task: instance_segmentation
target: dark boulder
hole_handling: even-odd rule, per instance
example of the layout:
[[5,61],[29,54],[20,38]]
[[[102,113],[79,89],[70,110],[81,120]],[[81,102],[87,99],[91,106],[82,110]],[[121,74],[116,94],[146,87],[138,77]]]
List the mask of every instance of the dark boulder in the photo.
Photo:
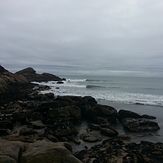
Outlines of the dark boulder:
[[83,119],[94,120],[92,121],[97,121],[97,118],[100,117],[104,118],[110,123],[115,123],[116,121],[117,115],[117,111],[112,107],[98,104],[97,105],[91,106],[87,106],[83,107],[81,111],[82,111],[82,115]]
[[55,118],[56,119],[59,118],[64,120],[65,119],[71,121],[80,121],[81,119],[81,112],[80,108],[74,105],[70,106],[68,106],[55,109],[50,109],[48,112],[47,117],[47,121],[48,119],[52,119],[53,122]]
[[127,110],[120,110],[118,113],[118,119],[121,123],[123,119],[128,118],[142,118],[142,116],[134,112]]

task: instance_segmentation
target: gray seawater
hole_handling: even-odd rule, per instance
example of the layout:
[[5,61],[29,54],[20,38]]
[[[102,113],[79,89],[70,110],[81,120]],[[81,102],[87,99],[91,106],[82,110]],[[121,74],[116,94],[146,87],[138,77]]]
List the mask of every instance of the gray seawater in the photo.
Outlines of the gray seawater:
[[66,80],[63,84],[56,84],[56,82],[52,81],[51,81],[47,83],[40,83],[44,85],[48,85],[52,88],[51,89],[50,91],[54,93],[56,96],[59,95],[71,95],[88,96],[92,96],[98,100],[105,100],[107,101],[128,104],[140,104],[158,106],[163,106],[163,78],[159,78],[131,77],[127,77],[95,76],[62,76],[67,79]]

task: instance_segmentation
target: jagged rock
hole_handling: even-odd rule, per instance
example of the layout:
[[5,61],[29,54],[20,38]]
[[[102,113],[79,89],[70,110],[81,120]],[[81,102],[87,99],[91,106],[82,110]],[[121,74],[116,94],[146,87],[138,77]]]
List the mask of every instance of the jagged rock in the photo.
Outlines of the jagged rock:
[[103,143],[98,145],[96,145],[94,146],[88,150],[84,150],[80,152],[78,152],[74,155],[78,158],[83,162],[86,163],[97,162],[101,163],[102,162],[121,163],[130,162],[136,163],[138,162],[142,162],[144,161],[143,158],[140,157],[138,153],[136,156],[136,154],[129,152],[131,151],[125,151],[127,150],[123,149],[125,145],[123,142],[117,139],[110,139],[103,141]]
[[78,130],[74,127],[66,126],[65,124],[65,128],[59,128],[52,131],[54,132],[52,132],[54,136],[57,136],[55,137],[59,138],[67,136],[65,137],[69,136],[76,135],[78,134]]
[[37,142],[30,144],[29,143],[25,152],[24,152],[22,157],[21,162],[26,163],[37,163],[35,162],[43,163],[47,162],[52,163],[60,163],[58,162],[67,163],[81,163],[81,161],[74,157],[71,153],[71,146],[67,143],[55,143],[44,141],[37,141]]
[[146,119],[142,118],[125,118],[122,122],[123,126],[127,129],[134,132],[145,131],[150,131],[159,130],[160,128],[156,122],[150,121]]

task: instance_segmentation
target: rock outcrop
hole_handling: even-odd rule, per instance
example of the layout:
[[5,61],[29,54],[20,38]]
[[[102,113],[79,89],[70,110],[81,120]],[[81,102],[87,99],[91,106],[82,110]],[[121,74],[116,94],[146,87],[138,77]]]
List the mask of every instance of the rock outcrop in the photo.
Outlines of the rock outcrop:
[[30,68],[26,68],[17,72],[16,73],[16,74],[20,74],[24,76],[28,79],[29,82],[33,81],[40,82],[55,81],[60,81],[64,80],[60,78],[59,77],[52,74],[48,73],[37,74],[35,70],[33,68],[29,67]]
[[142,116],[134,112],[126,110],[120,110],[118,113],[118,118],[120,122],[121,122],[125,129],[127,129],[134,132],[148,131],[152,131],[159,130],[160,128],[158,124],[159,123],[154,122],[150,120],[149,121],[149,117],[151,119],[155,119],[155,117],[147,115],[146,116]]
[[0,100],[0,104],[6,102],[6,101],[10,101],[18,98],[19,95],[24,96],[22,95],[23,89],[24,89],[31,86],[31,85],[27,79],[22,75],[18,74],[14,74],[8,71],[1,66],[0,67],[0,98],[1,96]]

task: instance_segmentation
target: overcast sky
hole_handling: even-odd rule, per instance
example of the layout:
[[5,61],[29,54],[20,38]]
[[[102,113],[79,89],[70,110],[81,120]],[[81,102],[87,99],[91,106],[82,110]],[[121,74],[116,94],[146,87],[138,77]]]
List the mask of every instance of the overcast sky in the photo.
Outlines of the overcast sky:
[[64,74],[108,75],[147,76],[154,76],[163,77],[163,0],[0,0],[0,64],[5,67],[14,72],[26,67],[33,67],[39,72],[51,72],[57,75]]

